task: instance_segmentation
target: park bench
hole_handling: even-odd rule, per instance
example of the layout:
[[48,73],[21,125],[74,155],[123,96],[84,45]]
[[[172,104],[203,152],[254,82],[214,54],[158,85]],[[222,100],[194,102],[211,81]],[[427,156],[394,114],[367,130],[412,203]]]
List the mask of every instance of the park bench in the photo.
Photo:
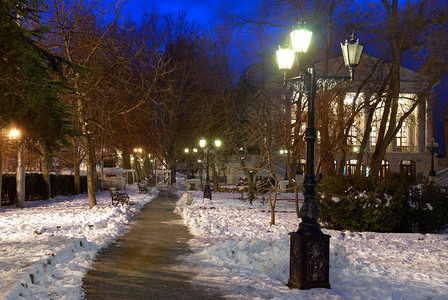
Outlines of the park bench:
[[112,205],[120,203],[123,204],[129,204],[129,197],[127,193],[123,192],[119,192],[116,188],[112,187],[109,189],[110,193],[112,202]]
[[136,184],[138,185],[139,193],[144,193],[145,195],[148,191],[147,187],[141,183],[139,182]]

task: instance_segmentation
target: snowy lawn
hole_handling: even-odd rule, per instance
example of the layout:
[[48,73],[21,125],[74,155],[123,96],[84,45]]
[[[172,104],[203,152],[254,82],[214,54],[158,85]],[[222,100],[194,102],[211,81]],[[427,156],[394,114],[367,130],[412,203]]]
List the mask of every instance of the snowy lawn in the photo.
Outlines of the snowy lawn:
[[73,197],[58,197],[47,201],[25,202],[25,208],[5,207],[0,208],[0,299],[81,299],[83,294],[82,285],[82,279],[89,269],[92,262],[98,251],[109,244],[119,236],[129,230],[133,220],[133,215],[156,196],[157,191],[147,194],[138,194],[137,186],[132,186],[127,192],[133,205],[124,205],[112,206],[109,191],[97,192],[97,206],[90,210],[86,194]]
[[[213,194],[213,203],[203,204],[200,192],[195,192],[193,205],[184,205],[180,200],[177,209],[195,237],[190,243],[194,253],[183,259],[195,264],[200,272],[199,276],[228,299],[448,299],[448,235],[389,234],[324,231],[332,236],[330,250],[330,282],[332,289],[290,290],[285,286],[289,276],[289,231],[296,231],[299,221],[295,216],[294,203],[283,200],[277,204],[276,226],[269,226],[270,216],[269,205],[258,199],[252,206],[238,199],[240,194]],[[130,229],[134,214],[155,197],[156,191],[146,195],[138,194],[137,186],[127,190],[135,205],[111,207],[109,192],[97,193],[98,206],[90,211],[86,195],[71,197],[60,197],[47,201],[27,202],[24,209],[9,207],[0,208],[0,299],[83,299],[82,280],[99,250]],[[283,197],[292,198],[289,194]]]
[[[242,194],[232,194],[214,193],[212,203],[203,204],[201,192],[193,192],[193,203],[186,206],[181,198],[176,211],[183,216],[184,222],[195,236],[191,243],[194,253],[185,258],[198,266],[201,271],[200,276],[220,289],[222,294],[231,299],[448,299],[448,234],[390,234],[367,232],[343,232],[324,229],[325,233],[331,235],[330,246],[330,279],[331,289],[290,290],[285,286],[289,277],[289,232],[297,230],[299,221],[295,214],[294,203],[285,200],[277,202],[276,225],[269,226],[270,219],[269,204],[262,204],[262,200],[258,200],[251,205],[238,199]],[[293,198],[292,194],[284,194],[279,197]]]

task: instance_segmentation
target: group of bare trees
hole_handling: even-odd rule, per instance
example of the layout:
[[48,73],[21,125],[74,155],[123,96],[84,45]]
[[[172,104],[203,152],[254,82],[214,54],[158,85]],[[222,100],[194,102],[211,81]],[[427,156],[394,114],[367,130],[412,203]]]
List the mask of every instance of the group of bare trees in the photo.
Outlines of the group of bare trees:
[[[138,23],[123,17],[123,0],[107,5],[97,1],[71,0],[22,1],[27,10],[18,28],[46,28],[32,39],[39,48],[54,56],[49,59],[67,87],[63,93],[55,92],[58,104],[50,110],[39,112],[39,118],[56,116],[51,127],[42,122],[43,139],[28,135],[29,147],[42,155],[44,164],[59,149],[64,148],[64,156],[75,169],[75,179],[79,179],[79,166],[83,160],[87,166],[89,205],[95,206],[96,164],[111,155],[120,152],[124,167],[128,168],[133,147],[141,147],[174,173],[184,147],[197,143],[199,137],[219,137],[223,139],[227,154],[236,156],[253,187],[256,171],[269,170],[274,154],[280,147],[288,149],[287,161],[290,174],[295,174],[302,156],[304,131],[303,124],[306,119],[307,93],[298,86],[285,85],[273,59],[273,53],[289,27],[299,20],[305,20],[314,30],[316,38],[304,66],[320,61],[319,69],[324,75],[338,72],[334,58],[339,41],[344,39],[349,31],[356,29],[366,45],[366,49],[378,59],[364,63],[359,85],[340,86],[330,91],[320,91],[317,96],[317,124],[321,140],[319,168],[325,175],[334,172],[333,159],[335,154],[347,152],[347,140],[357,115],[366,113],[368,122],[363,124],[358,161],[362,161],[376,109],[382,107],[381,125],[377,130],[377,142],[369,163],[374,173],[379,170],[382,157],[407,116],[420,104],[429,100],[434,86],[446,71],[443,54],[446,44],[447,9],[444,1],[382,1],[376,4],[335,0],[327,1],[262,1],[258,9],[249,14],[239,15],[227,13],[221,24],[206,30],[195,23],[191,23],[182,11],[176,17],[160,15],[157,9],[147,11]],[[401,63],[414,57],[421,80],[417,95],[409,107],[399,106]],[[1,125],[8,126],[12,119],[2,112]],[[354,95],[353,103],[347,104],[344,100],[348,91]],[[255,164],[247,165],[249,155],[257,158]],[[2,63],[12,59],[2,53]],[[13,73],[9,81],[17,83]],[[258,62],[245,69],[249,62]],[[10,15],[18,13],[12,7]]]
[[[124,167],[130,167],[130,156],[134,147],[141,147],[169,169],[175,169],[181,150],[207,130],[210,112],[215,111],[215,86],[213,79],[213,57],[210,53],[210,37],[197,25],[188,21],[185,13],[181,12],[176,17],[160,15],[157,9],[146,12],[140,22],[136,23],[122,16],[123,1],[118,1],[107,6],[97,1],[63,0],[49,0],[44,1],[24,3],[32,13],[23,17],[23,22],[16,28],[45,28],[34,41],[40,49],[57,57],[62,61],[60,72],[68,86],[57,98],[63,106],[60,111],[68,130],[64,132],[50,130],[42,132],[49,142],[40,142],[41,148],[35,148],[47,161],[53,154],[63,157],[67,164],[74,168],[76,188],[79,192],[79,169],[82,161],[86,163],[89,203],[90,207],[96,206],[96,165],[111,154],[121,153]],[[30,150],[37,140],[28,135],[23,137],[29,141]],[[48,113],[38,117],[45,118],[51,117]],[[11,15],[15,13],[12,5]],[[55,153],[61,149],[64,153]]]

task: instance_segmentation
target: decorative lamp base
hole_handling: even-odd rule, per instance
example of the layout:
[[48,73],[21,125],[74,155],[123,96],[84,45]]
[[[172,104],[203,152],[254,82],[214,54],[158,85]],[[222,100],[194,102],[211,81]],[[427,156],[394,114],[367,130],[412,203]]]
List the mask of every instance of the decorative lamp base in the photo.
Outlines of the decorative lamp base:
[[290,276],[287,285],[290,289],[296,288],[300,289],[323,288],[331,288],[329,282],[329,252],[330,236],[328,235],[310,236],[301,234],[296,232],[292,232],[290,241]]

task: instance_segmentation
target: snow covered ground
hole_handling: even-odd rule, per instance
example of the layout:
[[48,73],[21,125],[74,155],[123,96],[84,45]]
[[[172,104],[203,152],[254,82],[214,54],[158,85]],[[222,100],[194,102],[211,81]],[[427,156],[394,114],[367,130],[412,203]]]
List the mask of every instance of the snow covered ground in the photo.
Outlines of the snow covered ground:
[[[330,279],[331,289],[290,290],[285,286],[289,277],[289,232],[296,231],[299,222],[295,214],[294,203],[286,200],[279,201],[276,208],[276,226],[269,226],[270,218],[269,205],[257,200],[252,206],[238,199],[241,194],[214,194],[211,204],[203,204],[201,193],[194,193],[193,205],[185,205],[180,201],[177,209],[183,217],[185,223],[196,237],[191,243],[194,253],[187,258],[201,266],[201,276],[220,287],[227,298],[238,299],[448,299],[448,235],[420,234],[390,234],[367,232],[346,232],[323,230],[331,236],[330,245]],[[293,198],[284,194],[280,197]]]
[[157,190],[147,195],[138,194],[138,190],[135,185],[128,192],[134,205],[126,206],[110,206],[110,195],[108,191],[97,193],[97,206],[90,210],[86,194],[73,197],[58,197],[47,201],[25,202],[25,208],[5,207],[0,208],[0,299],[8,300],[25,299],[83,299],[82,279],[89,269],[92,262],[98,251],[113,241],[120,235],[128,231],[133,220],[134,213],[141,209],[143,205],[155,197]]
[[[190,243],[194,252],[183,259],[196,265],[201,271],[198,275],[210,283],[210,287],[219,288],[219,292],[230,299],[448,299],[448,235],[389,234],[324,231],[332,236],[330,247],[330,282],[332,289],[290,290],[285,286],[289,276],[289,232],[296,230],[299,222],[294,214],[294,203],[284,200],[277,203],[276,226],[269,226],[270,216],[269,205],[260,199],[251,205],[246,201],[239,200],[241,194],[213,193],[213,202],[203,205],[201,192],[193,192],[193,204],[186,206],[181,199],[176,209],[195,237]],[[141,196],[135,186],[127,190],[136,205],[111,207],[109,192],[97,193],[98,206],[90,211],[86,195],[71,197],[58,197],[49,201],[27,202],[24,209],[9,207],[0,208],[0,299],[83,299],[82,278],[89,268],[97,252],[129,229],[132,224],[134,214],[155,196],[156,192]],[[289,194],[281,196],[291,198]]]

